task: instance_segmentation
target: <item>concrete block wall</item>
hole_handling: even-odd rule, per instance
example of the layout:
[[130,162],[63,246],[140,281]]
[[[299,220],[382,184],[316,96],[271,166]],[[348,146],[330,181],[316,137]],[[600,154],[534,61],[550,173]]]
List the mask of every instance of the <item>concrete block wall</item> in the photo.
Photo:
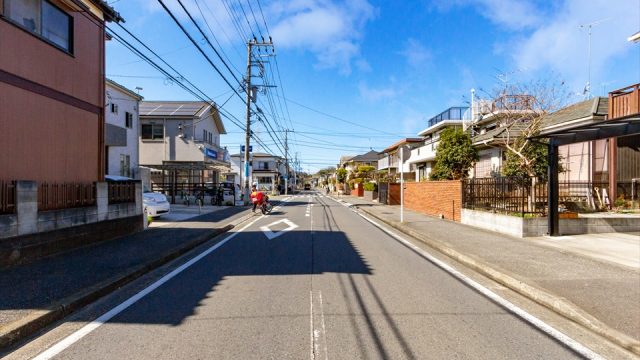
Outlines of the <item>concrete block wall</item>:
[[[462,209],[461,223],[517,237],[533,237],[546,235],[548,231],[547,217],[524,219],[520,217],[505,215],[482,211],[466,209]],[[559,226],[559,231],[561,235],[572,235],[601,233],[624,232],[636,232],[640,231],[640,217],[636,216],[622,216],[590,217],[586,217],[575,219],[560,219]]]
[[63,229],[71,227],[90,224],[108,220],[112,220],[130,217],[142,214],[142,187],[140,183],[136,184],[136,203],[108,204],[108,183],[96,183],[96,205],[94,206],[56,210],[38,212],[38,184],[34,181],[17,181],[16,186],[16,214],[0,215],[0,239],[33,234]]
[[405,182],[404,201],[405,207],[410,210],[438,217],[442,215],[445,219],[457,221],[461,221],[461,207],[462,185],[461,181],[439,181]]

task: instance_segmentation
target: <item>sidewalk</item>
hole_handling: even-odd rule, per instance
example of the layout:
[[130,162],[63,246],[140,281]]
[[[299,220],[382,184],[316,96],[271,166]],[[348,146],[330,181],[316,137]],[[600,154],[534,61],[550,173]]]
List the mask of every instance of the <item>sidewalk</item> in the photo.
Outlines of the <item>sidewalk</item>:
[[219,234],[227,231],[253,215],[248,207],[230,207],[191,218],[185,221],[168,223],[161,227],[153,228],[128,236],[82,248],[20,266],[0,270],[0,342],[0,349],[37,331],[83,306],[90,303],[154,269],[176,258]]
[[361,211],[425,243],[431,247],[548,308],[635,353],[640,355],[640,254],[640,234],[608,234],[582,235],[559,238],[530,238],[520,239],[405,210],[404,223],[400,223],[400,207],[383,205],[351,196],[333,196],[337,199],[353,205]]

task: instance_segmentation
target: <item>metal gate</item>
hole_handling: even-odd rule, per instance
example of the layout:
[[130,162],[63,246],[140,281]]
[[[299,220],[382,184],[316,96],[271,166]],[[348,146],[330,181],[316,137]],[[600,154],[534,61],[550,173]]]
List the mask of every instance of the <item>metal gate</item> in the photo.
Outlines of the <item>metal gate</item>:
[[378,200],[380,204],[387,204],[388,196],[389,183],[379,183],[378,188]]

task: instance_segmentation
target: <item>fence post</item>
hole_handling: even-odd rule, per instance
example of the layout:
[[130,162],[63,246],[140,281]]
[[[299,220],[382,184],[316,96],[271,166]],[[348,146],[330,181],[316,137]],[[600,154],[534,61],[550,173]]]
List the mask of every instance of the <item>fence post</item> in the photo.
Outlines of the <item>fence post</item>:
[[96,203],[97,209],[98,221],[103,221],[108,219],[108,202],[109,198],[108,189],[108,183],[104,182],[96,182]]
[[143,210],[143,192],[142,183],[140,182],[136,182],[135,185],[135,214],[142,214]]
[[38,186],[36,181],[16,181],[16,192],[15,201],[18,230],[18,235],[30,234],[38,232]]

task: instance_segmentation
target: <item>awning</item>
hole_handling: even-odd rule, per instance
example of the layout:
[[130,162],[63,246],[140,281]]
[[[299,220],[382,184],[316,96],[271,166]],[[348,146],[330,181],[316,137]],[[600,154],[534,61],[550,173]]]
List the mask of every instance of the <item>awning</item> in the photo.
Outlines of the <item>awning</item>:
[[640,115],[636,114],[627,117],[613,120],[601,121],[573,128],[551,132],[532,137],[532,139],[549,138],[554,145],[558,146],[582,142],[589,141],[640,134]]
[[230,163],[226,163],[221,161],[213,160],[211,161],[192,162],[176,161],[164,161],[163,164],[142,164],[139,166],[150,168],[156,170],[165,170],[169,171],[176,170],[194,170],[198,171],[203,170],[230,171]]

